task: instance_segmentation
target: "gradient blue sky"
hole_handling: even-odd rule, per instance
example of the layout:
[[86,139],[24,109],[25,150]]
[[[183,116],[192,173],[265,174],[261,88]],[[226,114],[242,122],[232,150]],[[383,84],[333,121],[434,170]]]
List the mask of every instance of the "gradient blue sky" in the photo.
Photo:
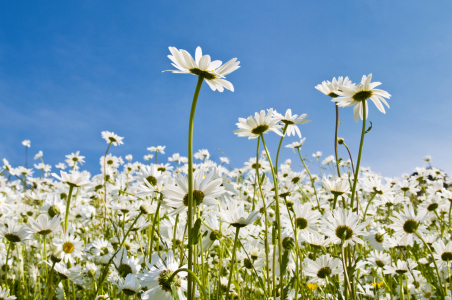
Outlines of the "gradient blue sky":
[[[315,85],[336,76],[348,76],[356,83],[365,74],[373,73],[373,80],[383,82],[381,88],[391,93],[390,107],[384,116],[371,104],[369,119],[375,124],[366,138],[362,165],[371,167],[385,176],[398,176],[424,164],[423,155],[432,154],[432,164],[450,173],[452,169],[450,155],[452,143],[451,137],[452,35],[451,1],[375,1],[366,0],[344,1],[79,1],[1,1],[0,10],[0,158],[6,158],[15,166],[24,163],[24,148],[20,141],[31,139],[30,157],[42,149],[45,162],[53,165],[64,160],[66,154],[79,150],[86,158],[85,168],[96,173],[100,171],[99,158],[105,151],[107,144],[101,137],[101,131],[108,130],[125,137],[124,145],[111,149],[114,155],[132,154],[141,162],[149,146],[166,145],[166,153],[160,161],[167,161],[168,155],[177,152],[186,155],[188,117],[197,77],[161,72],[171,68],[168,46],[185,49],[194,55],[195,47],[201,46],[204,53],[224,62],[234,57],[241,61],[241,68],[227,77],[235,86],[235,92],[214,92],[205,84],[201,90],[195,122],[195,149],[208,148],[214,160],[224,155],[229,157],[233,166],[238,167],[255,154],[256,141],[234,136],[237,119],[271,107],[281,112],[289,108],[296,114],[306,113],[312,122],[301,126],[302,134],[307,140],[302,152],[309,155],[318,150],[323,151],[325,157],[333,153],[334,127],[334,107],[329,98],[314,89]],[[351,148],[353,155],[357,156],[361,124],[354,122],[351,108],[341,108],[340,134]],[[271,154],[275,154],[278,140],[274,133],[267,136]],[[283,149],[282,159],[291,158],[298,165],[299,161],[290,149]],[[290,136],[284,144],[298,140]],[[347,153],[341,148],[341,157]]]

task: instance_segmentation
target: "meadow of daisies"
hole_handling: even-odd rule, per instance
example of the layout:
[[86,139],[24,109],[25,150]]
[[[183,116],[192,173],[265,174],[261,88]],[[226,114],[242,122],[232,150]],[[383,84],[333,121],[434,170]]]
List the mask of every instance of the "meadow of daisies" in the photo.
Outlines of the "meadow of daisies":
[[[84,157],[78,151],[67,156],[66,161],[54,166],[47,165],[41,151],[24,166],[11,166],[5,157],[0,172],[0,286],[0,299],[216,299],[450,299],[452,250],[451,235],[452,181],[443,171],[431,166],[427,157],[428,167],[419,167],[401,178],[387,178],[360,166],[365,150],[365,139],[372,126],[367,122],[368,104],[374,105],[384,114],[390,94],[376,87],[382,83],[372,81],[372,75],[364,76],[358,84],[342,76],[315,86],[336,108],[336,126],[332,129],[331,156],[324,158],[320,152],[312,154],[304,152],[300,129],[308,120],[306,114],[293,114],[291,108],[282,114],[270,108],[237,120],[236,138],[246,137],[256,154],[240,168],[230,169],[227,156],[213,162],[207,150],[194,151],[193,138],[194,117],[199,93],[204,82],[214,91],[235,90],[225,77],[239,68],[239,61],[233,59],[224,64],[205,55],[197,48],[194,57],[186,51],[170,47],[173,72],[198,76],[189,117],[187,143],[181,146],[181,152],[188,148],[188,158],[174,153],[163,163],[157,159],[166,152],[164,146],[150,147],[144,163],[133,160],[132,154],[123,158],[115,156],[115,148],[123,145],[123,137],[108,131],[101,132],[106,152],[100,159],[100,174],[91,174],[83,169]],[[353,108],[356,125],[362,127],[359,149],[350,149],[339,135],[339,112],[349,106]],[[268,153],[265,137],[277,134],[281,139],[276,153]],[[297,160],[279,161],[280,151],[293,151]],[[347,149],[348,157],[338,157],[338,148]],[[285,136],[298,136],[297,142],[287,143]],[[31,151],[31,142],[23,141],[27,153]],[[292,166],[304,165],[301,170]]]

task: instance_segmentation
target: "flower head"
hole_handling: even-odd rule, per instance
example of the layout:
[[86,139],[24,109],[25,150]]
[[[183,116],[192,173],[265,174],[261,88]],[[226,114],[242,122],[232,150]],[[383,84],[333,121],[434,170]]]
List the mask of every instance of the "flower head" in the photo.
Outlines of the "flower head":
[[262,109],[259,114],[256,112],[254,116],[250,116],[246,119],[242,118],[239,118],[239,123],[235,124],[240,128],[233,132],[240,137],[248,137],[248,139],[253,139],[258,137],[262,134],[268,131],[272,131],[276,133],[282,137],[282,133],[280,132],[281,126],[277,123],[280,121],[280,117],[274,116],[272,107],[270,108],[267,113]]
[[332,99],[333,102],[337,102],[337,105],[343,107],[354,106],[354,118],[356,122],[359,116],[363,119],[363,105],[366,104],[366,119],[368,114],[367,103],[367,99],[372,100],[378,109],[383,113],[385,113],[385,109],[381,102],[382,102],[389,108],[388,104],[384,98],[388,98],[389,99],[391,95],[385,91],[374,88],[382,84],[379,82],[375,82],[371,83],[372,73],[367,76],[363,76],[361,81],[358,85],[350,87],[342,86],[341,90],[336,91],[337,95],[342,96]]
[[174,47],[168,47],[172,55],[168,55],[168,58],[173,62],[172,65],[179,70],[167,70],[176,73],[190,74],[202,76],[205,82],[210,86],[213,91],[217,90],[223,92],[225,88],[231,91],[235,91],[233,85],[228,81],[222,78],[240,68],[239,63],[235,57],[223,65],[220,60],[211,61],[211,57],[208,55],[202,55],[202,51],[200,47],[197,47],[195,55],[195,59],[185,50],[181,49],[179,50]]

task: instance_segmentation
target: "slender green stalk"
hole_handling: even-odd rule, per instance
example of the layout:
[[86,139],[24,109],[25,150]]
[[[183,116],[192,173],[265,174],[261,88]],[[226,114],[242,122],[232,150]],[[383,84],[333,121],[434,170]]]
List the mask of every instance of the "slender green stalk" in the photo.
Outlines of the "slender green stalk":
[[[272,172],[273,179],[275,192],[276,208],[277,227],[278,241],[279,262],[281,265],[282,261],[282,249],[281,228],[281,220],[279,206],[279,198],[278,185],[277,170],[275,171],[270,155],[267,148],[263,134],[262,132],[260,135],[262,139],[263,145],[267,155]],[[282,299],[284,294],[284,289],[283,280],[280,280],[280,294]]]
[[338,137],[339,119],[339,108],[337,104],[338,103],[335,103],[336,111],[336,119],[335,136],[335,140],[334,144],[336,160],[336,164],[338,177],[341,177],[340,169],[339,164],[338,145]]
[[152,227],[151,232],[151,238],[149,252],[149,261],[151,261],[153,250],[153,245],[155,233],[155,227],[157,220],[159,217],[159,211],[161,203],[158,199],[157,202],[157,206],[156,211],[154,215]]
[[[436,263],[436,259],[435,261],[433,253],[432,251],[428,244],[425,241],[421,235],[416,231],[413,232],[421,239],[421,240],[430,253],[431,256],[433,261],[438,278],[438,289],[443,297],[445,295],[448,293],[444,293],[443,289],[443,285],[437,264]],[[447,291],[447,287],[444,289]]]
[[236,255],[236,251],[238,240],[238,239],[240,228],[238,225],[236,228],[236,231],[234,243],[232,252],[231,265],[230,270],[228,283],[227,287],[225,300],[228,300],[229,293],[230,289],[231,279],[232,281],[232,276],[234,268],[234,263]]
[[104,268],[103,272],[102,273],[99,277],[99,281],[95,295],[97,295],[99,291],[102,287],[101,288],[103,281],[104,281],[108,271],[108,269],[113,260],[118,253],[122,248],[128,235],[139,218],[143,213],[140,210],[140,212],[131,225],[128,230],[121,243],[118,247],[117,251],[112,256]]
[[[368,100],[364,100],[362,104],[363,108],[363,116],[362,131],[361,136],[360,145],[357,163],[354,179],[352,190],[351,199],[351,204],[352,208],[353,206],[355,195],[356,188],[359,175],[359,171],[363,146],[364,138],[366,130],[366,122],[367,114],[366,107],[367,103],[365,102]],[[358,208],[358,203],[357,206]]]
[[173,279],[175,275],[180,272],[187,272],[193,276],[193,277],[197,282],[201,289],[203,296],[204,299],[207,300],[209,299],[208,295],[206,294],[205,287],[204,287],[199,279],[194,272],[186,268],[182,268],[177,270],[168,278],[168,282],[172,282]]
[[308,174],[309,175],[312,186],[313,187],[317,202],[318,206],[318,210],[320,211],[320,204],[316,190],[315,186],[314,179],[313,179],[311,174],[305,163],[300,151],[300,147],[298,147],[297,150],[304,167]]
[[70,203],[72,195],[73,187],[74,187],[71,183],[69,186],[69,190],[66,203],[66,211],[65,218],[64,229],[65,233],[67,232],[68,224],[69,211],[70,207]]
[[259,180],[259,163],[258,165],[259,153],[260,137],[259,135],[257,143],[256,158],[255,168],[256,172],[255,183],[254,189],[253,202],[252,210],[256,209],[255,208],[255,199],[256,191]]
[[[113,142],[111,141],[108,146],[104,156],[104,195],[104,228],[106,227],[107,209],[107,183],[106,164],[106,159],[109,149],[111,146]],[[75,165],[74,166],[75,168]]]
[[[193,269],[193,246],[191,242],[192,239],[191,234],[191,230],[193,226],[193,220],[194,214],[193,210],[194,206],[193,201],[193,131],[194,121],[196,106],[198,98],[200,92],[204,77],[201,75],[199,75],[197,84],[194,95],[190,114],[189,125],[188,155],[188,210],[187,214],[188,236],[189,243],[188,248],[188,268],[191,272]],[[188,288],[187,290],[188,300],[192,300],[192,279],[189,271],[188,280]]]

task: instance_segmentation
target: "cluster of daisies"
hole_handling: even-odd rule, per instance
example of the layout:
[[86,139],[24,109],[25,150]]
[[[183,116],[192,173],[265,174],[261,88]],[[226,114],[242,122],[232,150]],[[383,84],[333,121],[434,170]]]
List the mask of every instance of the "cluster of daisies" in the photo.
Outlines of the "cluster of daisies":
[[[123,145],[123,137],[104,130],[102,137],[108,145],[105,155],[100,158],[100,173],[95,175],[81,169],[85,157],[76,152],[66,156],[66,160],[53,167],[45,163],[42,151],[36,154],[34,166],[11,166],[5,158],[0,174],[0,299],[179,299],[282,299],[451,299],[452,228],[452,180],[441,170],[431,166],[429,155],[423,159],[429,164],[399,178],[387,178],[360,166],[369,100],[383,113],[390,94],[376,88],[380,83],[372,82],[369,74],[356,84],[343,77],[324,82],[315,88],[330,97],[336,109],[335,154],[324,158],[319,150],[310,159],[302,149],[304,143],[299,126],[308,121],[305,114],[293,114],[289,108],[284,115],[270,108],[247,118],[239,118],[235,134],[255,141],[257,157],[252,157],[239,168],[230,168],[227,156],[213,162],[206,148],[185,157],[175,152],[162,164],[165,146],[151,147],[143,162],[134,161],[132,154],[123,158],[114,155],[114,146]],[[198,76],[194,102],[204,81],[215,91],[235,90],[225,76],[239,68],[239,62],[233,59],[224,64],[203,54],[199,46],[194,59],[187,51],[171,47],[169,56],[177,70],[172,72]],[[338,137],[339,107],[353,106],[355,119],[363,119],[363,129],[358,157],[352,157],[344,139]],[[276,134],[281,138],[276,155],[270,155],[264,137],[269,134]],[[293,149],[294,157],[280,164],[279,153]],[[283,139],[289,136],[298,136],[299,140],[289,143]],[[27,139],[24,143],[26,154],[32,143]]]

